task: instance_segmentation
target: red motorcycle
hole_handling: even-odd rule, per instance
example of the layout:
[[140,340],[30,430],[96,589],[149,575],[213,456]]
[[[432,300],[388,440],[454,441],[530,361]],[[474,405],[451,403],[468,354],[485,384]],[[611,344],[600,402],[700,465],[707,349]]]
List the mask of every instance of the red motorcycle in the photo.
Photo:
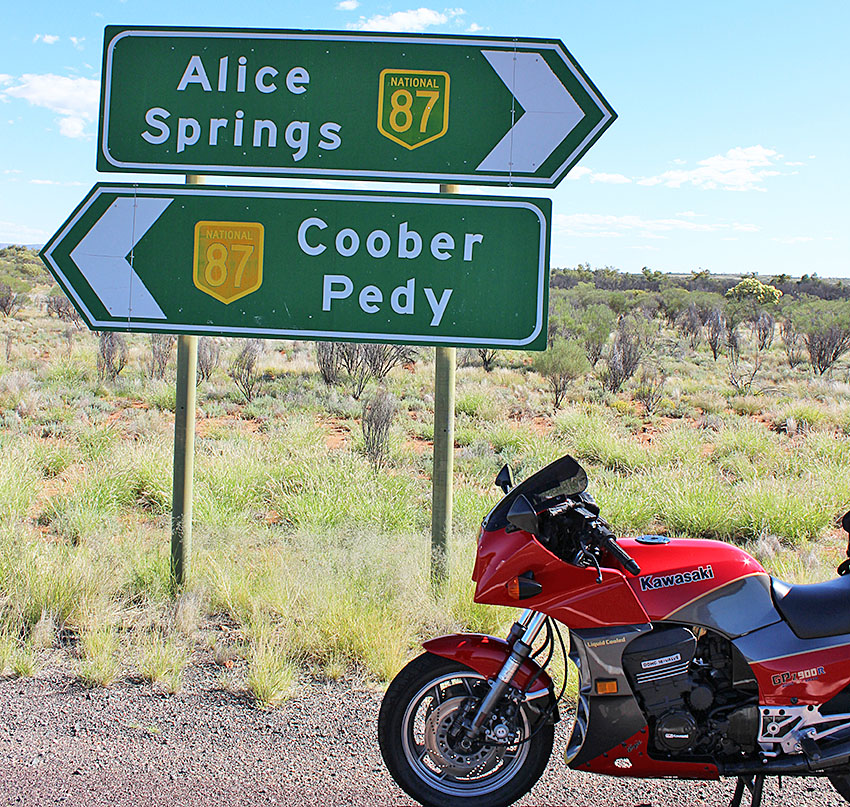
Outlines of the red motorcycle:
[[[415,800],[432,807],[497,807],[519,800],[540,777],[551,755],[559,698],[546,668],[557,645],[564,651],[558,621],[569,627],[569,657],[579,671],[577,706],[565,759],[570,768],[616,776],[709,779],[738,777],[732,807],[739,807],[747,790],[753,807],[760,805],[764,776],[825,776],[850,803],[850,575],[812,585],[790,585],[771,577],[755,559],[737,547],[714,541],[647,536],[616,540],[587,490],[587,475],[573,458],[563,457],[514,487],[506,466],[495,480],[506,495],[483,520],[473,574],[476,603],[527,606],[505,639],[465,633],[435,639],[392,680],[379,713],[379,741],[384,761],[397,783]],[[842,523],[850,532],[850,513]]]

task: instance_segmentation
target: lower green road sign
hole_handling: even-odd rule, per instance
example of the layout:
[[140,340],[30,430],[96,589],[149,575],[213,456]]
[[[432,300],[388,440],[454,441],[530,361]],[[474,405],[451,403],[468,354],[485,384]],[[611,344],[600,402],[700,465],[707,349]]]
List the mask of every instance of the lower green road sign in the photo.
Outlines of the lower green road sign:
[[162,185],[141,185],[97,184],[43,249],[42,258],[92,329],[250,336],[294,339],[362,341],[545,350],[551,205],[550,200],[427,194],[298,191],[252,188]]

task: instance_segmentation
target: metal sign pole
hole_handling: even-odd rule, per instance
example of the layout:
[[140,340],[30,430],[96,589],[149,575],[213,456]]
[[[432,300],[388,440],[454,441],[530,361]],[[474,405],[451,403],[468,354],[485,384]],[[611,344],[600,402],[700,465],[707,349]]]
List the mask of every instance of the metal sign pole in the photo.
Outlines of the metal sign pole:
[[[434,445],[432,486],[431,575],[434,582],[439,583],[447,579],[449,567],[449,542],[452,526],[453,480],[456,351],[454,347],[438,347],[435,351]],[[440,185],[440,193],[459,193],[458,185]]]
[[[197,356],[198,336],[179,334],[177,344],[177,368],[175,414],[171,556],[171,571],[175,587],[185,586],[191,572],[193,476],[196,396]],[[187,175],[186,184],[204,184],[204,178],[198,175]]]

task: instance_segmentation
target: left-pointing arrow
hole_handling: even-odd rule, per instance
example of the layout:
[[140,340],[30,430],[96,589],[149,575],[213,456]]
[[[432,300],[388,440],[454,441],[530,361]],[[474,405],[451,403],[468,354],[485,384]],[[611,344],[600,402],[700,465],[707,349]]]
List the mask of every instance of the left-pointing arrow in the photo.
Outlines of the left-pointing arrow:
[[174,199],[163,198],[122,197],[115,200],[70,253],[70,257],[109,313],[116,317],[159,319],[167,318],[126,258]]

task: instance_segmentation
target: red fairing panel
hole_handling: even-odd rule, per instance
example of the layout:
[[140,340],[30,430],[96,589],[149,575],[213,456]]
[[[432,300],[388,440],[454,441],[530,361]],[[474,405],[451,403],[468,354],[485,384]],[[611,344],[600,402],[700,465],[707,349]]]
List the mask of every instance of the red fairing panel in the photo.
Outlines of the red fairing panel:
[[[481,531],[473,576],[476,584],[475,602],[527,608],[542,612],[575,629],[641,624],[649,622],[646,612],[619,569],[602,567],[603,581],[598,585],[596,569],[578,568],[561,560],[526,532],[498,530],[491,532]],[[540,594],[518,602],[508,597],[506,587],[507,582],[528,571],[534,572],[534,579],[543,586]]]
[[641,777],[648,778],[673,777],[685,779],[719,779],[718,768],[714,764],[690,762],[678,762],[652,759],[648,754],[647,743],[648,733],[645,727],[626,741],[588,762],[578,766],[576,769],[615,776]]
[[[455,660],[469,667],[487,678],[494,678],[499,672],[510,654],[510,650],[506,641],[495,637],[479,634],[454,634],[436,638],[423,643],[423,649],[440,657]],[[539,671],[539,666],[528,658],[521,666],[511,683],[518,689],[522,689],[531,677]],[[542,671],[529,692],[533,695],[545,691],[550,691],[553,686],[552,680],[546,672]]]
[[669,543],[657,545],[643,544],[634,539],[618,539],[618,543],[634,558],[642,569],[638,577],[627,576],[628,584],[652,620],[675,619],[675,613],[707,594],[749,576],[767,575],[763,567],[751,556],[739,548],[722,542],[699,539],[671,539]]
[[831,648],[815,649],[810,652],[750,663],[759,684],[762,704],[772,706],[790,705],[792,698],[796,699],[795,703],[801,705],[821,705],[839,693],[850,682],[850,645],[842,645]]

